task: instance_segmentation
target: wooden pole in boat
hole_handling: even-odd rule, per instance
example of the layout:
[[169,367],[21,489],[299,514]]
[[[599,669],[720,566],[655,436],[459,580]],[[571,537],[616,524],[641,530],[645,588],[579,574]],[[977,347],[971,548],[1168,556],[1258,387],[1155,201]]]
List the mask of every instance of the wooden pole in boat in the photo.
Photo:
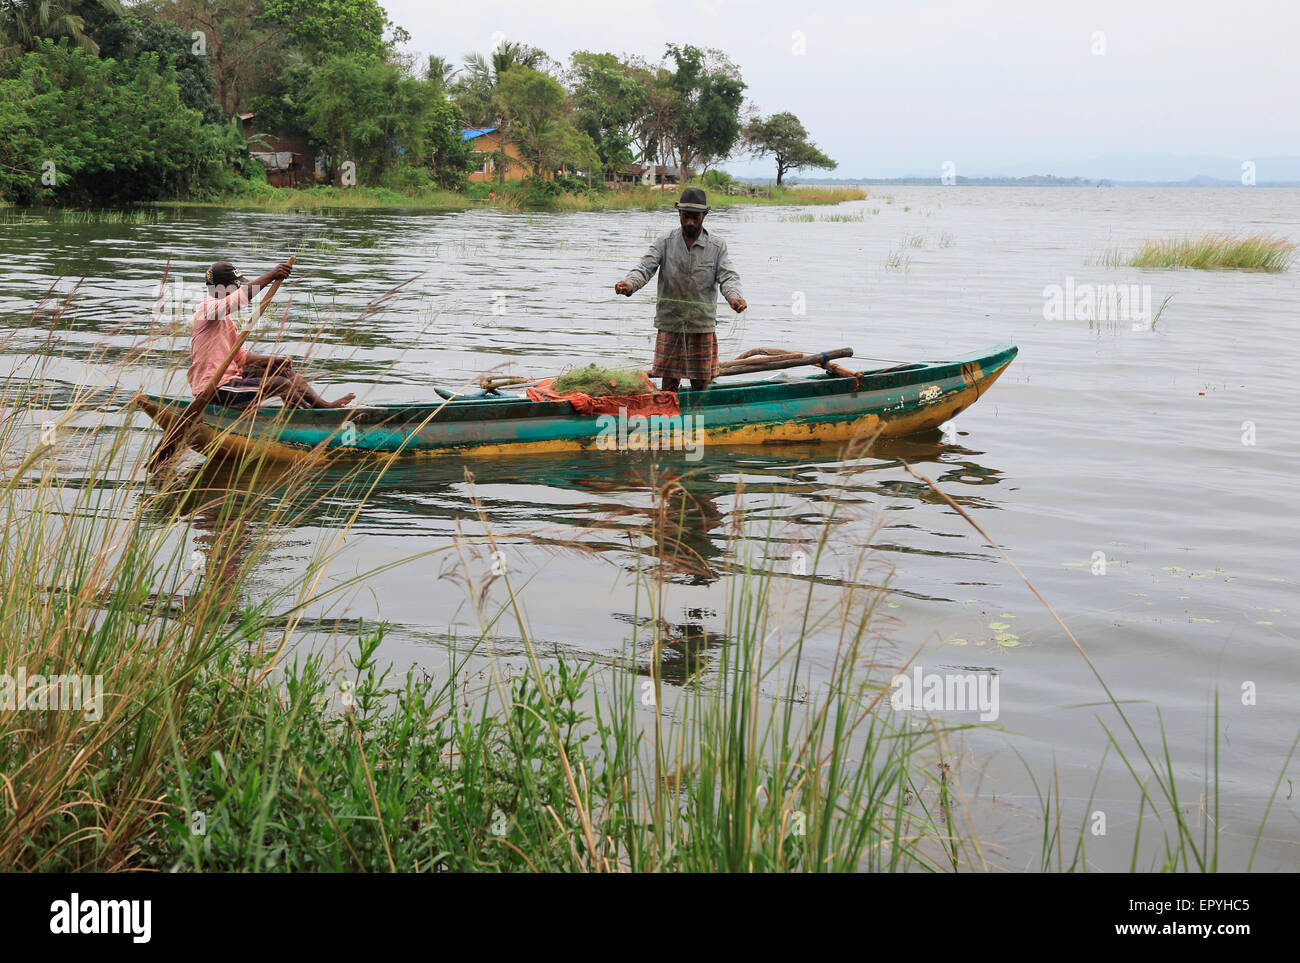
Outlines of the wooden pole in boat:
[[[156,470],[170,458],[178,446],[183,446],[183,441],[193,423],[199,419],[205,407],[210,403],[218,388],[221,376],[231,364],[263,313],[278,291],[283,279],[275,279],[262,299],[256,306],[250,319],[238,336],[224,360],[219,364],[209,382],[186,407],[170,427],[166,429],[162,439],[150,456],[148,466],[151,471]],[[292,268],[297,255],[291,255],[286,263]]]
[[853,356],[853,349],[848,347],[819,353],[803,355],[787,355],[765,358],[758,356],[751,359],[741,358],[720,366],[719,377],[728,375],[745,374],[771,370],[777,370],[808,365],[812,366],[827,367],[833,359],[844,358]]

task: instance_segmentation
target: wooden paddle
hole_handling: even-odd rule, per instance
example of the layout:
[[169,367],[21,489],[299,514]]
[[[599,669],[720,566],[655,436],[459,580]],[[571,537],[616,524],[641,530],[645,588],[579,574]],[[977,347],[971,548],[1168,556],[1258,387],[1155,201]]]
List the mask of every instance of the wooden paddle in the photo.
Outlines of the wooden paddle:
[[[148,460],[149,469],[154,472],[173,455],[177,446],[181,445],[190,428],[213,398],[218,389],[221,377],[231,364],[263,313],[278,291],[283,279],[275,279],[262,299],[256,306],[250,319],[224,359],[218,366],[209,382],[186,407],[171,426],[164,433],[163,437]],[[287,263],[291,268],[296,259],[296,255],[291,255]]]

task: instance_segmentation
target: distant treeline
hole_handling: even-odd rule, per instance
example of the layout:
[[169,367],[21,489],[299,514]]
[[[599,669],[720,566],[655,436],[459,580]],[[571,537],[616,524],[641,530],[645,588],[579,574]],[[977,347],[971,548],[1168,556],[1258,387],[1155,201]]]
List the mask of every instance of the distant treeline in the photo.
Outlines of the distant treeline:
[[[1034,175],[1022,177],[955,177],[950,183],[936,177],[872,178],[843,179],[839,178],[800,178],[789,183],[824,187],[847,186],[1045,186],[1068,187],[1184,187],[1188,188],[1209,187],[1244,187],[1240,182],[1204,177],[1199,177],[1183,181],[1127,181],[1107,179],[1089,179],[1077,177],[1059,177],[1052,175]],[[1300,182],[1291,181],[1261,182],[1250,187],[1294,188],[1300,186]],[[758,185],[772,184],[774,180],[767,178],[740,178],[743,183]]]
[[[575,52],[566,66],[528,44],[502,41],[489,54],[469,53],[458,62],[436,55],[421,60],[404,49],[411,36],[374,0],[148,0],[126,6],[121,0],[0,0],[0,197],[14,203],[106,204],[165,199],[215,199],[234,191],[267,191],[265,168],[249,153],[299,153],[270,142],[301,144],[327,182],[402,191],[463,190],[469,171],[481,164],[503,179],[508,171],[553,189],[555,172],[582,173],[586,189],[602,187],[603,172],[638,162],[704,173],[737,151],[774,158],[778,181],[788,170],[834,167],[834,161],[818,151],[793,113],[742,117],[746,85],[737,66],[720,51],[670,43],[658,62],[610,53]],[[461,133],[465,127],[497,127],[508,141],[481,155]]]

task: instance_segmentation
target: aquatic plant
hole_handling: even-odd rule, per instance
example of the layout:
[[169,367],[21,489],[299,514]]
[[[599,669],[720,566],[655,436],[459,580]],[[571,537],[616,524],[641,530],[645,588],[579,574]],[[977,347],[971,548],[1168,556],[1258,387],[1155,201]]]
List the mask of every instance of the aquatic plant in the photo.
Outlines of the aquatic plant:
[[1174,268],[1183,267],[1206,270],[1227,269],[1254,270],[1269,272],[1282,272],[1288,270],[1297,257],[1298,244],[1283,237],[1260,235],[1240,236],[1228,233],[1209,233],[1196,238],[1188,237],[1169,240],[1146,240],[1136,254],[1125,256],[1117,250],[1108,251],[1102,262],[1110,266],[1128,266],[1144,268]]

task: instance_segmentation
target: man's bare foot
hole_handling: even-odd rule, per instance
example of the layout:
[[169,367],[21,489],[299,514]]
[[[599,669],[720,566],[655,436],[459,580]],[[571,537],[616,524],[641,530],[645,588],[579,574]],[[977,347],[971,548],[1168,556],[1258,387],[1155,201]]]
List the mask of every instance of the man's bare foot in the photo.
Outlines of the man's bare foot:
[[326,403],[325,407],[334,409],[347,408],[355,399],[356,395],[352,392],[335,401]]

